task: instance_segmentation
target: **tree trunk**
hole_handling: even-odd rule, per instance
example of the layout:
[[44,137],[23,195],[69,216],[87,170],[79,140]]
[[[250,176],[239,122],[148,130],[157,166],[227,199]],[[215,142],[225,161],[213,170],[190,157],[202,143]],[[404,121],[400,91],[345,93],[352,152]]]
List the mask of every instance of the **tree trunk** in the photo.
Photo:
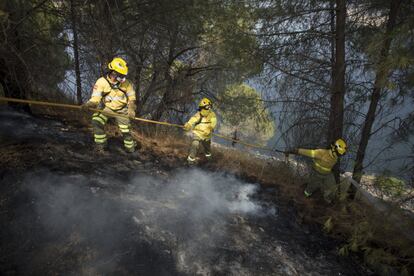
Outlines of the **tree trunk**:
[[73,44],[74,56],[75,66],[76,88],[76,97],[78,105],[82,104],[82,98],[81,77],[80,69],[79,56],[79,49],[77,28],[77,24],[75,8],[75,0],[71,0],[70,2],[71,8],[71,15],[73,38]]
[[364,124],[358,149],[353,172],[353,179],[358,182],[360,182],[362,176],[363,164],[367,146],[371,135],[371,130],[375,120],[377,107],[380,99],[382,95],[381,94],[383,88],[389,71],[385,66],[386,60],[388,57],[392,39],[391,34],[395,27],[398,11],[402,0],[391,0],[390,11],[386,29],[384,36],[384,39],[379,58],[379,63],[376,74],[373,90],[371,96],[371,100]]
[[[331,49],[331,61],[330,59],[331,67],[331,94],[334,91],[333,86],[335,78],[335,69],[334,71],[335,65],[336,54],[335,47],[336,43],[335,42],[335,29],[336,25],[335,18],[336,20],[335,0],[331,0],[330,3],[330,10],[331,8],[330,15],[330,23],[331,39],[330,43]],[[329,139],[328,142],[329,144]]]
[[[330,106],[330,112],[327,135],[327,143],[330,143],[338,138],[342,137],[343,127],[343,110],[345,90],[345,33],[346,11],[346,5],[345,0],[336,0],[336,11],[335,44],[335,58],[333,63],[332,82]],[[333,170],[337,183],[339,180],[339,169],[340,165],[338,161]]]
[[346,9],[345,0],[336,0],[336,21],[335,44],[335,58],[333,72],[331,103],[330,116],[329,118],[327,143],[329,143],[338,138],[342,137],[343,127],[343,104],[345,92],[345,31]]
[[166,83],[166,87],[163,94],[162,98],[152,118],[154,120],[160,120],[162,116],[169,107],[168,104],[173,92],[174,84],[175,83],[173,78],[170,74],[171,67],[172,67],[175,60],[174,59],[174,53],[176,46],[177,39],[178,33],[178,29],[176,29],[172,35],[170,42],[168,56],[168,60],[167,65],[165,68],[164,75],[164,79]]
[[112,1],[105,1],[105,3],[103,6],[103,14],[105,19],[104,22],[101,32],[102,37],[105,39],[104,46],[104,56],[102,60],[105,63],[111,60],[115,57],[116,52],[116,48],[114,38],[115,38],[115,34],[117,31],[115,22],[112,14],[111,7]]

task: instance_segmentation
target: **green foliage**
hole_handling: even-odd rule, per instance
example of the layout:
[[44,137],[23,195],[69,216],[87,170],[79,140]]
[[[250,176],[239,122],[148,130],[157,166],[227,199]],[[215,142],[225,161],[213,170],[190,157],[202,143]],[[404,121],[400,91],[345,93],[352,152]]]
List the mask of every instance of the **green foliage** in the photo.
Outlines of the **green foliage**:
[[93,1],[79,7],[80,18],[79,29],[80,42],[83,49],[82,58],[90,61],[83,67],[88,67],[88,71],[95,73],[99,63],[104,64],[116,53],[123,55],[130,65],[130,76],[139,88],[141,112],[163,117],[168,120],[183,119],[191,108],[194,98],[199,98],[201,93],[207,92],[212,98],[224,90],[228,84],[239,82],[261,71],[261,62],[253,55],[258,47],[257,39],[249,34],[255,27],[255,21],[247,1],[178,0],[174,1],[138,1],[110,1],[105,5],[94,5]]
[[367,221],[361,221],[353,227],[353,233],[346,244],[342,246],[339,250],[339,255],[344,256],[348,256],[350,252],[362,252],[364,255],[364,261],[368,264],[378,272],[382,275],[388,275],[391,270],[395,267],[399,265],[397,255],[393,252],[384,248],[377,246],[372,242],[378,238],[378,233],[376,233],[372,227],[371,223]]
[[376,178],[374,184],[377,188],[381,190],[384,195],[395,198],[399,197],[403,195],[405,190],[405,183],[404,181],[394,177],[389,176],[385,175],[381,175]]
[[253,36],[249,34],[254,30],[256,21],[252,13],[252,9],[246,5],[229,3],[220,7],[214,11],[215,16],[207,19],[203,22],[203,33],[200,35],[202,48],[205,54],[206,61],[210,63],[218,64],[226,69],[226,73],[227,77],[231,77],[232,81],[240,81],[257,74],[263,70],[262,63],[255,54],[259,47],[258,40]]
[[348,243],[350,251],[355,252],[356,252],[361,248],[366,245],[368,241],[372,238],[373,234],[373,230],[371,225],[366,221],[361,221],[361,222],[357,224],[354,228],[353,234]]
[[324,230],[327,232],[331,232],[333,228],[333,226],[332,217],[327,217],[329,218],[325,221],[324,226]]
[[170,67],[170,69],[169,73],[172,78],[178,78],[179,74],[186,70],[188,67],[187,65],[182,62],[178,60],[174,60]]
[[45,91],[53,91],[54,94],[58,88],[58,84],[64,80],[65,74],[71,63],[70,58],[66,50],[68,43],[67,38],[63,35],[64,27],[64,20],[55,10],[57,7],[49,1],[18,1],[12,0],[1,6],[0,19],[0,26],[1,30],[0,39],[0,54],[2,58],[0,62],[1,67],[0,72],[0,77],[7,80],[8,92],[17,96],[24,96],[25,94],[40,95],[45,96]]
[[[7,22],[8,17],[8,13],[0,8],[0,24],[3,24]],[[3,26],[2,26],[3,28],[5,27]]]
[[220,127],[221,132],[230,135],[233,131],[237,129],[239,134],[242,133],[247,138],[251,138],[261,142],[265,142],[274,136],[275,130],[273,119],[261,100],[257,91],[246,84],[235,84],[227,87],[226,91],[219,97],[219,105],[218,107],[222,123]]
[[[414,249],[412,245],[412,240],[408,238],[400,233],[402,226],[406,229],[412,229],[413,226],[411,221],[407,220],[407,225],[401,225],[397,228],[391,221],[384,219],[384,213],[379,213],[370,207],[357,202],[350,202],[346,205],[349,212],[346,216],[343,211],[342,207],[335,218],[335,226],[332,230],[332,233],[340,234],[347,237],[347,242],[338,250],[338,254],[342,256],[346,256],[353,252],[362,254],[366,263],[379,275],[384,275],[395,274],[397,270],[403,275],[410,275],[414,268]],[[401,220],[405,218],[399,209],[392,209],[386,216],[395,218],[401,216]]]
[[345,245],[343,246],[339,249],[338,254],[341,256],[348,256],[349,254],[349,252],[348,245]]

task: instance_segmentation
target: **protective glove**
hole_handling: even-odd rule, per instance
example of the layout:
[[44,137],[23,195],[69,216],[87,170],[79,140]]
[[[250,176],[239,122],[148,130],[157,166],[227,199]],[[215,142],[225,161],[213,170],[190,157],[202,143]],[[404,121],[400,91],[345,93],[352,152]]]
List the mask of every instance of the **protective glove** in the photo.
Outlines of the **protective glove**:
[[99,104],[89,101],[81,105],[82,112],[83,111],[89,111],[89,109],[97,108],[97,105]]
[[184,125],[184,130],[186,131],[190,131],[191,129],[191,124],[187,123]]
[[132,119],[134,119],[136,114],[136,105],[135,101],[132,101],[128,103],[128,117]]

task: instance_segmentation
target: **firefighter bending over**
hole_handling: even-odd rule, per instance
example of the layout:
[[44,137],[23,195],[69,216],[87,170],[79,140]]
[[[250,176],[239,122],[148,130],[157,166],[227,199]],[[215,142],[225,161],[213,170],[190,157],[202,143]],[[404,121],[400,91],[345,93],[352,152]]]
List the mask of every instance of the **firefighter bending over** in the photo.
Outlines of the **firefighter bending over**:
[[304,191],[305,197],[310,197],[315,191],[319,190],[323,193],[323,197],[326,202],[331,203],[335,196],[337,191],[337,185],[333,174],[332,169],[337,162],[339,157],[345,154],[347,146],[345,141],[342,139],[337,139],[333,144],[332,142],[330,149],[295,149],[285,152],[288,154],[296,154],[309,157],[313,159],[312,171],[307,185]]
[[[102,100],[104,107],[103,112],[116,115],[118,114],[127,115],[131,119],[135,117],[136,103],[136,94],[132,83],[128,80],[126,78],[128,71],[127,63],[122,58],[116,57],[108,65],[109,72],[97,80],[93,88],[91,99],[82,106],[84,110],[88,110],[90,108],[98,108]],[[100,112],[95,112],[92,117],[92,124],[94,133],[95,149],[97,152],[101,153],[105,151],[107,144],[107,137],[104,129],[106,122],[111,118]],[[131,153],[135,151],[135,142],[130,133],[130,120],[127,118],[114,116],[113,118],[117,124],[123,137],[123,142],[126,152]]]
[[210,160],[212,156],[211,149],[211,140],[212,134],[216,126],[217,122],[216,116],[212,109],[212,104],[210,100],[204,97],[199,104],[198,112],[184,125],[184,129],[188,131],[192,129],[193,135],[194,135],[189,155],[187,159],[189,164],[194,164],[196,160],[197,153],[201,145],[204,150],[205,157]]

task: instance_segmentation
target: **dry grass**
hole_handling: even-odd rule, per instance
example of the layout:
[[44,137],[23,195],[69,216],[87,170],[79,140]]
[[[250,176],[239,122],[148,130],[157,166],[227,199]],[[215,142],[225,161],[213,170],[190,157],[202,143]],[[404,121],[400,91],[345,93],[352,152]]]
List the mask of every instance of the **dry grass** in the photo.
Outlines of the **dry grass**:
[[[412,240],[408,239],[406,235],[401,235],[401,231],[409,231],[414,228],[413,222],[407,218],[407,225],[401,224],[399,228],[387,218],[391,216],[402,217],[400,208],[394,209],[392,213],[384,214],[380,213],[371,206],[359,201],[338,201],[333,205],[327,205],[319,198],[304,198],[303,189],[306,178],[299,176],[295,170],[285,162],[269,159],[262,159],[249,152],[231,148],[217,146],[213,148],[214,161],[209,166],[213,169],[232,173],[247,181],[254,182],[266,187],[273,186],[277,188],[282,198],[295,206],[298,211],[298,218],[309,223],[318,223],[332,236],[344,241],[343,246],[338,249],[338,254],[346,255],[352,252],[361,254],[368,265],[378,274],[385,275],[392,273],[399,273],[409,275],[414,271],[414,245]],[[165,155],[174,154],[175,158],[185,160],[190,141],[177,134],[171,137],[166,132],[149,138],[148,136],[139,136],[158,154]],[[401,226],[406,228],[401,230]]]
[[[337,202],[333,205],[328,206],[321,200],[317,198],[304,198],[303,191],[305,178],[300,176],[295,170],[285,162],[271,159],[262,159],[247,151],[242,151],[237,149],[218,146],[213,146],[213,152],[214,160],[208,164],[207,168],[219,171],[227,171],[250,182],[254,182],[267,187],[272,186],[276,187],[282,199],[294,205],[298,211],[298,218],[311,223],[317,223],[333,236],[343,240],[344,244],[339,250],[339,254],[345,255],[351,252],[359,252],[364,256],[364,260],[374,269],[376,273],[386,275],[394,271],[401,274],[414,273],[414,246],[412,240],[408,240],[401,233],[401,229],[397,228],[386,218],[394,214],[380,214],[374,208],[358,201]],[[172,166],[180,166],[184,163],[187,156],[191,140],[183,135],[181,130],[173,129],[163,126],[154,126],[135,123],[133,136],[141,145],[140,153],[153,155],[164,162],[168,162]],[[51,114],[62,117],[71,122],[75,121],[89,125],[87,115],[78,113],[56,111],[52,110]],[[108,129],[109,135],[120,136],[116,127],[110,126]],[[407,231],[414,229],[413,221],[407,220]]]

